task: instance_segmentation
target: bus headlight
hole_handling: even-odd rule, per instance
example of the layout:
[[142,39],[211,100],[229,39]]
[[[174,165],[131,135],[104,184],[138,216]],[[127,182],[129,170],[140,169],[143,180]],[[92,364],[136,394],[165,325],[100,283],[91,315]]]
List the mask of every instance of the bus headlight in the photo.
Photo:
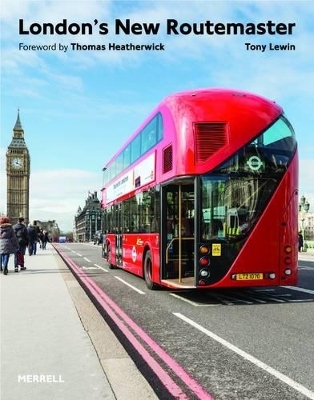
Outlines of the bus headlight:
[[207,282],[210,276],[210,271],[206,268],[204,268],[199,271],[199,278],[198,285],[200,286],[204,286],[208,284],[208,282]]
[[293,272],[289,269],[287,269],[283,272],[287,275],[291,275],[292,273]]
[[205,269],[201,269],[199,273],[199,274],[202,278],[206,278],[210,276],[210,274],[209,270],[204,268]]

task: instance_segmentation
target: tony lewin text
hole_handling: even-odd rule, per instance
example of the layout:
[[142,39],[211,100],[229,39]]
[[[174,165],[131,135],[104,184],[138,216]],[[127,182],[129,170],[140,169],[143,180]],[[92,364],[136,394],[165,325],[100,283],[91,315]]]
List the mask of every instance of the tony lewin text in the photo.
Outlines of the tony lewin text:
[[261,44],[245,43],[245,49],[250,51],[254,51],[265,52],[266,50],[273,51],[295,51],[297,47],[293,44],[288,43],[282,44],[269,43],[267,44]]

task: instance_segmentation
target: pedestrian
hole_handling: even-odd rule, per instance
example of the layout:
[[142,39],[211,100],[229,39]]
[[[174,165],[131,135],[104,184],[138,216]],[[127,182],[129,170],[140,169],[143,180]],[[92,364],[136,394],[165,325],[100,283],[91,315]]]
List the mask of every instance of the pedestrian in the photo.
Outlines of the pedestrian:
[[16,253],[15,254],[14,263],[15,267],[15,271],[17,269],[18,271],[18,266],[20,266],[21,271],[26,269],[25,265],[25,261],[24,257],[26,252],[26,249],[29,243],[29,237],[27,229],[24,223],[24,219],[25,218],[21,217],[18,219],[18,223],[13,226],[17,239],[18,243],[18,249]]
[[1,271],[3,270],[4,275],[8,275],[8,266],[9,262],[10,254],[14,254],[17,251],[18,245],[17,239],[13,228],[9,218],[3,215],[0,219],[0,244],[1,266]]
[[30,223],[29,223],[27,228],[29,239],[28,248],[29,256],[36,255],[37,250],[38,234],[36,227]]
[[299,252],[302,252],[304,244],[303,241],[303,237],[302,232],[299,232],[298,237],[298,248]]
[[38,241],[40,245],[40,248],[43,248],[43,236],[44,234],[42,229],[40,229],[38,236]]
[[39,243],[41,243],[40,240],[40,233],[41,229],[40,228],[37,224],[37,222],[35,219],[33,222],[33,225],[37,233],[37,240],[35,248],[35,253],[33,254],[36,254],[37,250],[37,243],[41,244]]
[[48,233],[45,229],[43,232],[43,234],[41,239],[42,245],[42,249],[45,250],[46,248],[47,242],[49,242],[49,238]]

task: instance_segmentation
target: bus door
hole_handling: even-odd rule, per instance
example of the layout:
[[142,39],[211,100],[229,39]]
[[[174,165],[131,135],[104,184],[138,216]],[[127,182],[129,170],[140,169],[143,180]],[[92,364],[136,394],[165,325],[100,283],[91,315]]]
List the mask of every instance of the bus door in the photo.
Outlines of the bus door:
[[161,279],[170,281],[183,287],[188,286],[195,287],[194,254],[195,254],[194,223],[195,197],[194,181],[192,178],[188,180],[182,180],[178,183],[172,183],[162,187],[162,211],[161,236],[162,240],[161,253]]

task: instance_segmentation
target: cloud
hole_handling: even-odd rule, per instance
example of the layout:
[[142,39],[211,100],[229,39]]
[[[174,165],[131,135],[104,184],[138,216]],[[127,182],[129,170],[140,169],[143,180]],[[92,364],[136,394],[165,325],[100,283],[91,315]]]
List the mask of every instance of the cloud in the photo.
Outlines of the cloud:
[[[36,171],[31,172],[30,183],[30,220],[38,220],[42,221],[55,220],[62,231],[72,231],[73,227],[74,218],[79,206],[83,208],[89,192],[93,192],[97,191],[98,198],[100,199],[101,180],[99,174],[77,169],[64,169],[56,170]],[[0,178],[1,182],[0,195],[0,213],[6,213],[6,178],[4,164],[5,149],[1,149],[1,171]]]

